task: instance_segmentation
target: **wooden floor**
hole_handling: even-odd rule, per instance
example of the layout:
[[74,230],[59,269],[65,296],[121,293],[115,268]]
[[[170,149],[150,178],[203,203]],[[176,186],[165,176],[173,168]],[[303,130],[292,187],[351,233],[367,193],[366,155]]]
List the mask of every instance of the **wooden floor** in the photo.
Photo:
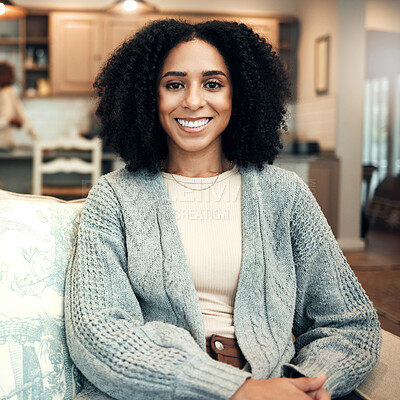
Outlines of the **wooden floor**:
[[380,230],[369,231],[367,236],[366,247],[365,251],[359,252],[345,252],[345,256],[378,312],[382,328],[399,336],[400,336],[400,232],[391,232]]

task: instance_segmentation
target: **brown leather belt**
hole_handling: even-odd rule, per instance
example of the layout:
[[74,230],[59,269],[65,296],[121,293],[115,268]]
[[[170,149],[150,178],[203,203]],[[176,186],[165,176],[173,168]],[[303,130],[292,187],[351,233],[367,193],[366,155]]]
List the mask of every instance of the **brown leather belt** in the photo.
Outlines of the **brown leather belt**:
[[206,350],[209,355],[214,359],[221,362],[231,365],[240,369],[242,369],[246,363],[246,360],[239,347],[236,340],[231,338],[227,338],[219,335],[213,335],[206,339]]

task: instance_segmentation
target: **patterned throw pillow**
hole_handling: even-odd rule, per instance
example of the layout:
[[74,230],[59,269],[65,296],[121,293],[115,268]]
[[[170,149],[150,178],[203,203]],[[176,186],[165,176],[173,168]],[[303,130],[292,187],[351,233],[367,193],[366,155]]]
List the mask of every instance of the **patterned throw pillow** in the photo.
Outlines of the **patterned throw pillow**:
[[80,389],[81,377],[70,359],[66,345],[63,310],[64,278],[76,231],[83,202],[61,202],[47,198],[16,196],[0,191],[0,400],[38,399],[42,400],[59,399],[71,400]]

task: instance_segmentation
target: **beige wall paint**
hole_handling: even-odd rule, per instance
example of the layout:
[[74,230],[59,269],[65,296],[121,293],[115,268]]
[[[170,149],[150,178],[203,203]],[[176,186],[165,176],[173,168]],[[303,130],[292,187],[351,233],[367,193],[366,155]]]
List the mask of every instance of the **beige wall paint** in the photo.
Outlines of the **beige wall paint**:
[[400,32],[400,0],[368,0],[366,8],[366,17],[365,24],[367,30],[376,30],[383,31]]
[[363,241],[359,238],[360,232],[362,165],[362,151],[364,108],[365,60],[365,46],[366,42],[365,23],[365,14],[366,0],[339,0],[338,50],[337,97],[336,153],[340,160],[341,166],[339,194],[339,242],[343,248],[351,248],[355,249],[363,247]]
[[[342,248],[349,249],[363,248],[363,243],[359,237],[360,222],[361,160],[362,153],[364,84],[365,70],[365,14],[366,0],[298,0],[297,14],[301,25],[299,48],[299,70],[298,103],[296,107],[296,126],[300,138],[306,140],[319,140],[322,149],[335,151],[340,160],[339,219],[338,238]],[[329,90],[326,95],[317,96],[314,89],[314,65],[315,39],[325,35],[330,35]]]
[[[296,106],[296,128],[300,139],[318,141],[324,150],[335,150],[336,110],[337,54],[338,22],[338,0],[332,0],[318,1],[314,0],[297,0],[297,15],[300,21],[300,36],[298,56],[298,102]],[[328,94],[320,96],[316,95],[314,87],[314,80],[315,66],[314,61],[315,41],[318,37],[330,35],[329,71],[329,87]]]

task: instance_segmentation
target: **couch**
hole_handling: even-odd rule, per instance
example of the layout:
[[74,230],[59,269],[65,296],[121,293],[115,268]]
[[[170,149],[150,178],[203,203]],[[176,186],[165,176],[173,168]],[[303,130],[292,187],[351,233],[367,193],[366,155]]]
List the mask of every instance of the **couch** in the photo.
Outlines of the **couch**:
[[[63,318],[63,304],[64,276],[75,237],[84,200],[66,201],[44,196],[23,195],[0,190],[0,400],[14,400],[37,399],[41,400],[72,399],[81,389],[82,377],[70,359],[66,345]],[[378,366],[357,390],[356,394],[362,398],[374,400],[393,400],[400,399],[400,338],[387,332],[383,332],[383,344],[380,362]]]

